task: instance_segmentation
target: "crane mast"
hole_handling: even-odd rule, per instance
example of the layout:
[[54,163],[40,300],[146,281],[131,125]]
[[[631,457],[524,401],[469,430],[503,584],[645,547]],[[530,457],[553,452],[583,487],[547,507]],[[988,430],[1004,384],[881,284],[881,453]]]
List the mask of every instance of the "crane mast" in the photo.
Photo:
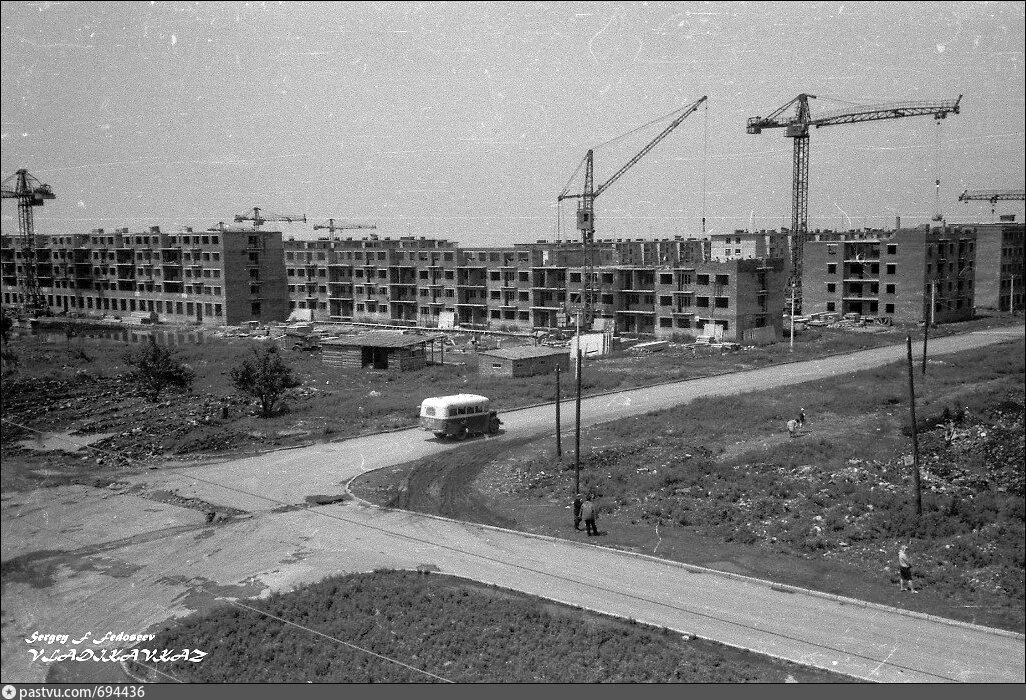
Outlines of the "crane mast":
[[593,319],[594,299],[593,283],[594,269],[593,245],[594,239],[594,200],[614,183],[675,129],[703,103],[708,99],[704,96],[688,106],[655,137],[599,187],[594,187],[594,149],[588,149],[583,163],[585,171],[583,191],[577,194],[568,194],[570,184],[567,185],[557,198],[557,203],[567,199],[578,199],[577,220],[577,227],[581,234],[583,259],[582,263],[582,327],[590,328]]
[[[793,296],[793,307],[796,313],[801,313],[801,295],[803,248],[808,236],[809,140],[809,126],[820,127],[923,115],[932,115],[937,120],[946,118],[947,114],[959,114],[961,95],[955,100],[925,101],[907,101],[868,106],[826,113],[816,118],[812,117],[808,100],[816,95],[802,93],[766,117],[755,116],[748,119],[746,129],[748,134],[759,134],[765,128],[784,128],[786,137],[794,139],[792,178],[792,210],[790,235],[791,269],[788,281],[788,296]],[[785,116],[793,105],[795,109],[793,116]]]
[[22,251],[22,258],[24,298],[24,307],[31,313],[40,313],[48,308],[45,298],[39,289],[36,265],[36,246],[34,230],[33,208],[43,205],[44,201],[55,199],[55,195],[48,184],[43,184],[24,169],[18,169],[16,173],[0,183],[0,197],[6,199],[10,198],[18,200],[20,246]]

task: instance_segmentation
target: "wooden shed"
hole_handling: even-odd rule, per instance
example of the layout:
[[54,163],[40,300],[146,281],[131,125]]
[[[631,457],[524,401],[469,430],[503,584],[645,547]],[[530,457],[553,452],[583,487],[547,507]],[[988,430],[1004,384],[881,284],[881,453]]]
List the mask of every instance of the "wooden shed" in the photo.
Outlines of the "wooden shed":
[[479,373],[483,375],[491,375],[511,377],[524,377],[553,372],[557,366],[562,370],[569,370],[570,364],[569,351],[565,348],[554,348],[542,346],[517,346],[479,352]]
[[408,335],[378,331],[366,333],[352,338],[327,339],[321,342],[321,354],[323,363],[332,367],[387,369],[406,371],[421,369],[430,361],[434,361],[434,344],[441,336]]

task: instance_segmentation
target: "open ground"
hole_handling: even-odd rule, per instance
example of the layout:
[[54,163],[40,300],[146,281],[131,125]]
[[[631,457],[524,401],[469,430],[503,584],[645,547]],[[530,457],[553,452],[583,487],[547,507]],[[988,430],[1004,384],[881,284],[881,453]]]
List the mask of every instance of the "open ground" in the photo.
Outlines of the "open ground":
[[[383,566],[412,568],[432,560],[443,570],[497,583],[506,577],[456,551],[447,554],[435,543],[452,542],[462,548],[495,542],[498,535],[453,524],[437,523],[409,513],[365,511],[348,503],[314,507],[307,497],[344,495],[343,483],[360,472],[401,462],[399,457],[443,451],[454,456],[463,451],[428,439],[415,443],[409,431],[265,455],[259,458],[204,467],[161,469],[128,476],[104,489],[73,485],[4,495],[5,666],[25,656],[14,635],[36,626],[143,629],[160,626],[168,619],[213,605],[220,596],[244,597],[271,590],[282,590],[341,571],[356,571]],[[585,414],[587,422],[600,423],[619,413],[629,417],[681,401],[671,389],[629,393],[635,403],[620,404],[613,397],[594,400]],[[489,441],[498,444],[545,432],[549,408],[519,413],[505,436]],[[214,526],[205,523],[200,512],[159,499],[161,491],[189,503],[200,501],[245,511]],[[542,578],[535,585],[521,588],[572,602],[577,587],[564,588],[558,596],[551,580]],[[399,549],[365,529],[372,525],[401,538],[414,531],[418,537]],[[802,366],[809,376],[836,372],[839,360]],[[880,657],[864,673],[877,669],[878,679],[895,667]],[[329,515],[350,523],[339,533],[324,524]],[[818,666],[823,656],[812,647],[800,657]],[[577,550],[567,549],[568,573],[578,570],[571,560],[582,556]],[[670,624],[675,628],[694,629],[697,619]],[[866,362],[879,362],[884,355],[870,350]],[[758,373],[744,375],[752,387],[759,386]],[[519,560],[548,561],[525,551]],[[854,357],[843,359],[846,366],[860,367]],[[117,518],[116,534],[110,529],[109,517]],[[566,518],[565,501],[558,500]],[[725,604],[736,612],[737,602]],[[664,551],[656,541],[657,556]]]

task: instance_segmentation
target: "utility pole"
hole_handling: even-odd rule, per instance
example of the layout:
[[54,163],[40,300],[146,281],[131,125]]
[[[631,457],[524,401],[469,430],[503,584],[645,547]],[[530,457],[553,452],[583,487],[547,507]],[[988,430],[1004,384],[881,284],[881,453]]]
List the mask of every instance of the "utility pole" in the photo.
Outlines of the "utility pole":
[[575,412],[576,416],[575,437],[575,489],[574,493],[580,493],[580,462],[581,406],[582,381],[581,362],[581,349],[578,342],[577,351],[577,365],[578,369],[577,376],[576,399]]
[[929,313],[925,319],[924,328],[923,351],[921,372],[924,376],[926,373],[928,335],[930,326],[935,326],[935,310],[936,306],[935,302],[936,282],[935,280],[931,282],[930,301],[930,306]]
[[580,335],[581,331],[581,311],[578,311],[576,318],[576,333],[575,337],[577,350],[576,358],[575,375],[578,380],[580,379],[581,369],[582,356],[580,342],[581,344],[581,339]]
[[920,478],[919,455],[917,427],[915,408],[914,377],[911,336],[907,334],[907,351],[908,373],[909,399],[913,453],[914,482],[916,503],[916,516],[922,516],[922,500]]
[[555,411],[556,433],[556,443],[557,459],[561,459],[562,455],[561,438],[561,418],[560,414],[561,408],[560,368],[560,367],[556,365],[556,396]]

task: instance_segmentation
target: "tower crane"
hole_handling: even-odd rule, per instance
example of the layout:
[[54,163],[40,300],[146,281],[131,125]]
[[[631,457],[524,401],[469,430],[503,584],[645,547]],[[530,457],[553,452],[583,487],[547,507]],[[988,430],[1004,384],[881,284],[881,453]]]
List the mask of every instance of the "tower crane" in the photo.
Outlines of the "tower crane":
[[24,169],[18,169],[15,174],[5,179],[0,185],[0,196],[4,199],[17,199],[19,216],[19,235],[22,252],[22,262],[24,274],[24,307],[32,313],[38,313],[48,308],[45,299],[39,289],[36,271],[36,245],[34,231],[33,208],[42,206],[45,200],[51,200],[57,198],[49,185],[42,183]]
[[959,197],[958,200],[963,202],[974,201],[987,201],[991,203],[992,207],[992,218],[994,217],[996,208],[997,201],[1022,201],[1026,200],[1026,191],[1022,190],[970,190],[966,189]]
[[[591,246],[594,240],[594,200],[605,191],[649,152],[707,100],[707,96],[702,96],[700,99],[682,108],[680,114],[675,118],[653,139],[628,161],[607,180],[596,188],[594,184],[594,149],[589,149],[582,163],[585,170],[584,186],[581,193],[569,194],[570,182],[557,197],[557,203],[567,199],[578,199],[577,220],[577,228],[581,232],[584,261],[582,279],[582,327],[589,328],[592,321],[593,303],[591,286],[594,268],[591,252]],[[571,181],[581,169],[580,164]]]
[[[794,297],[794,308],[798,314],[801,310],[801,281],[803,246],[808,234],[809,126],[820,127],[932,114],[936,120],[944,119],[948,114],[959,114],[961,95],[954,100],[896,102],[826,113],[816,118],[812,118],[808,100],[817,96],[803,93],[765,117],[755,116],[747,120],[747,134],[758,134],[766,128],[785,128],[785,136],[794,139],[791,235],[791,277],[788,281],[788,287]],[[786,113],[793,105],[796,111],[790,117]]]
[[251,221],[256,230],[265,222],[273,222],[277,221],[284,222],[306,222],[306,218],[305,214],[301,215],[262,214],[263,209],[259,207],[253,207],[252,211],[244,214],[237,214],[233,217],[235,222]]
[[319,224],[313,225],[314,230],[328,230],[329,234],[329,241],[333,242],[335,240],[334,235],[336,231],[362,229],[376,229],[376,224],[344,223],[336,223],[335,219],[329,218],[326,222]]

